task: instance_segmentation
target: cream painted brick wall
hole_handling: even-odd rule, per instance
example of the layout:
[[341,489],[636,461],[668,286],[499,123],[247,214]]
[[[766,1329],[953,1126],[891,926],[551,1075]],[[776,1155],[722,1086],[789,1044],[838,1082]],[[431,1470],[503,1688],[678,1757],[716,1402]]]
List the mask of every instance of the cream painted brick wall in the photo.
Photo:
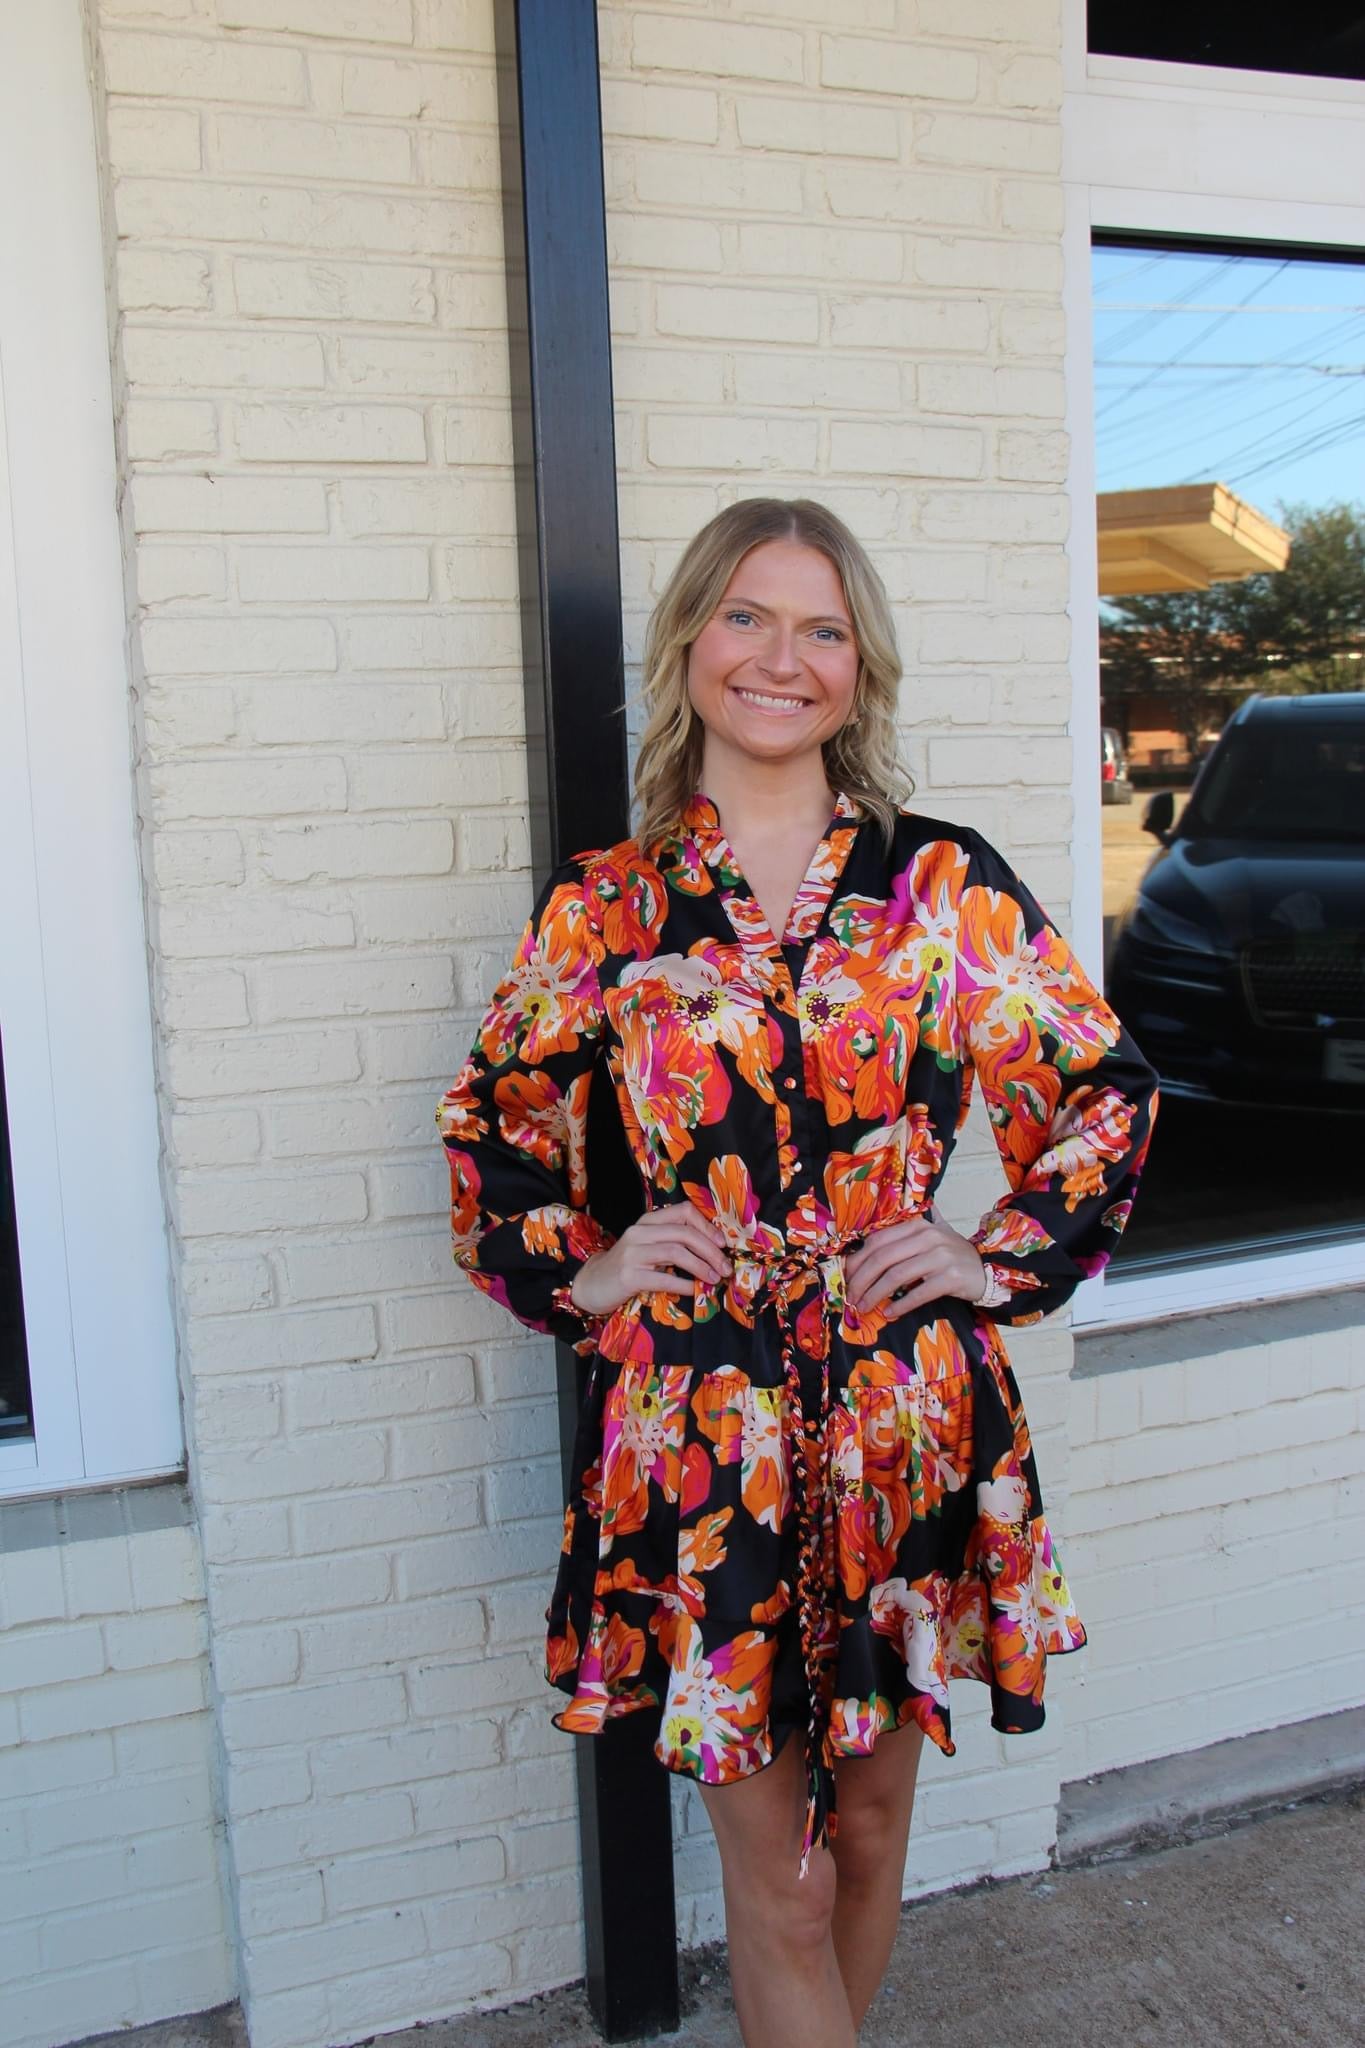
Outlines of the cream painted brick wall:
[[234,1995],[235,1975],[227,1918],[212,1718],[207,1705],[203,1574],[196,1533],[180,1512],[153,1528],[126,1513],[127,1494],[0,1506],[0,1999],[0,2039],[7,2048],[39,2048],[218,2004]]
[[[255,2048],[309,2048],[535,1991],[582,1969],[571,1759],[540,1675],[541,1617],[559,1533],[551,1358],[451,1274],[431,1115],[530,900],[490,0],[92,0],[106,126],[123,484],[158,1040],[193,1478],[202,1524],[242,1972]],[[907,663],[907,745],[925,804],[987,829],[1064,906],[1070,818],[1059,408],[1056,8],[971,6],[912,23],[895,0],[609,5],[600,8],[629,655],[682,542],[719,505],[754,489],[823,494],[871,544],[896,603]],[[1054,1737],[1003,1749],[967,1693],[959,1760],[929,1774],[908,1882],[916,1890],[1045,1860],[1060,1770]],[[1067,1335],[1045,1329],[1018,1347],[1054,1498],[1065,1476]],[[677,1791],[683,1937],[718,1928],[715,1863],[695,1799]],[[956,1184],[963,1215],[986,1206],[998,1172],[977,1150]]]
[[1098,1772],[1357,1705],[1365,1693],[1365,1514],[1365,1325],[1355,1324],[1168,1363],[1105,1371],[1072,1383],[1072,1479],[1068,1562],[1082,1588],[1092,1639],[1070,1697],[1067,1776]]

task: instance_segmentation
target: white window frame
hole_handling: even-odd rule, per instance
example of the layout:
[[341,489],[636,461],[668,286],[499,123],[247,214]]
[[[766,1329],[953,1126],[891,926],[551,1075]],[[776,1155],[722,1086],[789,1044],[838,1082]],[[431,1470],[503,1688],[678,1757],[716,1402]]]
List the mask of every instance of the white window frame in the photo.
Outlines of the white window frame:
[[[1098,626],[1091,269],[1092,236],[1101,230],[1358,250],[1365,259],[1365,204],[1348,202],[1365,193],[1365,83],[1089,55],[1084,0],[1066,0],[1064,20],[1063,174],[1066,194],[1065,248],[1066,376],[1070,455],[1073,791],[1078,849],[1100,847]],[[1083,1284],[1073,1302],[1075,1327],[1109,1326],[1359,1284],[1365,1277],[1364,1240],[1312,1250],[1273,1244],[1178,1271],[1111,1273]],[[1073,905],[1078,952],[1096,975],[1102,958],[1102,873],[1099,859],[1078,859]]]
[[0,211],[0,875],[0,1015],[35,1431],[32,1441],[0,1444],[0,1497],[155,1476],[179,1469],[183,1458],[165,1216],[160,1187],[146,940],[138,864],[109,355],[94,123],[78,0],[0,0],[0,191],[9,197]]

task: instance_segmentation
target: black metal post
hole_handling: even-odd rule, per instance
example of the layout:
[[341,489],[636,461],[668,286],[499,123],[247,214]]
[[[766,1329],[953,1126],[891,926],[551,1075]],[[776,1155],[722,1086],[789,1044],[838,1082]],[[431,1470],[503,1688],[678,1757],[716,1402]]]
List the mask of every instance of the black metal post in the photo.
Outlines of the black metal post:
[[[497,20],[505,232],[533,861],[537,886],[560,860],[585,848],[609,844],[627,834],[629,808],[598,55],[595,0],[497,0]],[[607,2041],[673,2030],[679,2018],[669,1779],[652,1755],[653,1716],[636,1712],[576,1744],[588,2000]],[[597,1077],[590,1117],[589,1202],[616,1229],[638,1212],[638,1191],[610,1094]],[[560,1430],[566,1473],[585,1376],[582,1362],[560,1347]]]

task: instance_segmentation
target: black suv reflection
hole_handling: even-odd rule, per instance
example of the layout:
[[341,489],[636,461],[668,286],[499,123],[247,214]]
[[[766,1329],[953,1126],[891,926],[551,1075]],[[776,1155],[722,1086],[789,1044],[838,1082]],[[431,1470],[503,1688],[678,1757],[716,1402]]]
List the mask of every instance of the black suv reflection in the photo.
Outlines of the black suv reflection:
[[1365,1111],[1365,693],[1249,699],[1231,719],[1208,756],[1177,825],[1169,791],[1149,800],[1143,825],[1163,843],[1114,933],[1107,990],[1172,1094],[1200,1100]]

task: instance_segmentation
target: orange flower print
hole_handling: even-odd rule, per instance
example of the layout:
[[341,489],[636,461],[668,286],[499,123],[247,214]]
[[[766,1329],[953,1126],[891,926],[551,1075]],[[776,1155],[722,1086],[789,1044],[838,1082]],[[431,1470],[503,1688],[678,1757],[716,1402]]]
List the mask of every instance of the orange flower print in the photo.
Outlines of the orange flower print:
[[546,1664],[546,1677],[552,1684],[566,1673],[575,1669],[579,1660],[579,1648],[577,1636],[571,1622],[566,1620],[563,1634],[552,1634],[547,1637]]
[[681,1487],[683,1439],[690,1369],[684,1366],[644,1367],[626,1365],[607,1396],[603,1428],[601,1534],[599,1554],[605,1558],[615,1538],[644,1528],[653,1489],[663,1501],[676,1502]]
[[650,1167],[651,1178],[668,1190],[677,1184],[676,1165],[692,1147],[697,1127],[717,1122],[725,1115],[732,1094],[729,1080],[714,1051],[691,1035],[677,1019],[626,1011],[622,1017],[624,1064],[623,1074]]
[[970,865],[965,851],[952,840],[940,840],[920,850],[909,867],[896,878],[886,908],[886,925],[899,939],[895,961],[886,968],[908,978],[919,994],[919,1039],[934,1052],[941,1066],[950,1067],[957,1062],[959,1036],[956,1006],[956,971],[961,897]]
[[607,1720],[633,1708],[655,1704],[657,1696],[647,1684],[631,1684],[643,1666],[646,1644],[643,1630],[627,1625],[618,1614],[608,1615],[602,1607],[594,1605],[588,1637],[579,1665],[575,1696],[567,1707],[553,1717],[556,1725],[572,1733],[596,1733]]
[[581,1074],[562,1092],[545,1070],[513,1071],[498,1078],[494,1088],[494,1101],[499,1111],[498,1128],[504,1142],[534,1158],[551,1172],[566,1172],[572,1201],[581,1206],[586,1200],[585,1150],[587,1101],[592,1076]]
[[782,1389],[753,1386],[747,1374],[733,1370],[705,1373],[691,1400],[701,1433],[716,1446],[715,1459],[718,1464],[741,1464],[741,1503],[754,1520],[778,1533],[790,1505],[790,1481],[783,1427],[785,1404]]
[[492,1223],[492,1219],[480,1206],[481,1179],[476,1164],[468,1153],[453,1146],[447,1146],[450,1173],[452,1208],[451,1215],[454,1256],[462,1262],[473,1256],[479,1238]]
[[1055,1067],[1064,1075],[1091,1069],[1117,1041],[1120,1027],[1056,932],[1046,925],[1030,940],[1020,905],[1010,896],[994,889],[970,888],[963,895],[959,950],[959,999],[968,1025],[975,1061],[988,1087],[1036,1070],[1042,1065],[1041,1034],[1045,1032],[1055,1044]]
[[939,1622],[947,1586],[938,1573],[908,1583],[902,1576],[888,1579],[874,1589],[869,1606],[873,1630],[895,1641],[911,1684],[943,1710],[948,1707],[947,1673]]
[[478,1064],[472,1056],[465,1063],[456,1079],[440,1100],[437,1113],[437,1124],[441,1137],[447,1145],[469,1145],[488,1133],[488,1120],[480,1114],[472,1086],[478,1075]]
[[726,1556],[724,1532],[733,1517],[733,1509],[727,1507],[704,1516],[694,1523],[680,1528],[678,1547],[678,1574],[679,1592],[692,1613],[699,1615],[705,1613],[705,1596],[699,1576],[723,1563]]
[[501,1066],[515,1054],[532,1066],[557,1053],[574,1051],[582,1033],[595,1031],[600,1004],[594,957],[601,948],[589,930],[582,893],[567,883],[555,891],[537,930],[529,925],[507,976],[497,989],[480,1031],[478,1049],[493,1067]]
[[1078,1089],[1054,1119],[1048,1147],[1035,1163],[1034,1174],[1040,1178],[1060,1175],[1068,1213],[1074,1212],[1080,1202],[1104,1194],[1106,1170],[1129,1150],[1133,1105],[1113,1090]]
[[733,1254],[738,1258],[778,1256],[782,1249],[782,1234],[773,1226],[759,1221],[759,1206],[748,1166],[739,1155],[727,1154],[709,1162],[705,1187],[693,1187],[690,1192],[699,1209],[715,1223]]
[[599,927],[608,952],[645,958],[655,949],[668,910],[665,882],[657,866],[628,841],[590,859],[584,869],[584,895],[590,918]]
[[706,1655],[700,1624],[688,1617],[681,1620],[672,1645],[672,1661],[655,1754],[670,1768],[688,1770],[707,1784],[729,1783],[770,1762],[772,1753],[768,1730],[768,1710],[776,1637],[760,1630],[742,1631]]
[[651,1029],[668,1019],[704,1046],[721,1047],[734,1056],[738,1072],[748,1086],[771,1096],[769,1026],[761,992],[750,981],[724,975],[710,948],[701,948],[689,955],[656,955],[623,969],[612,1007],[620,1029],[628,1012],[636,1012],[648,1022],[631,1027]]
[[1023,1257],[1049,1249],[1054,1241],[1036,1218],[1022,1211],[1014,1210],[1002,1205],[984,1215],[972,1241],[983,1258],[1002,1253]]

